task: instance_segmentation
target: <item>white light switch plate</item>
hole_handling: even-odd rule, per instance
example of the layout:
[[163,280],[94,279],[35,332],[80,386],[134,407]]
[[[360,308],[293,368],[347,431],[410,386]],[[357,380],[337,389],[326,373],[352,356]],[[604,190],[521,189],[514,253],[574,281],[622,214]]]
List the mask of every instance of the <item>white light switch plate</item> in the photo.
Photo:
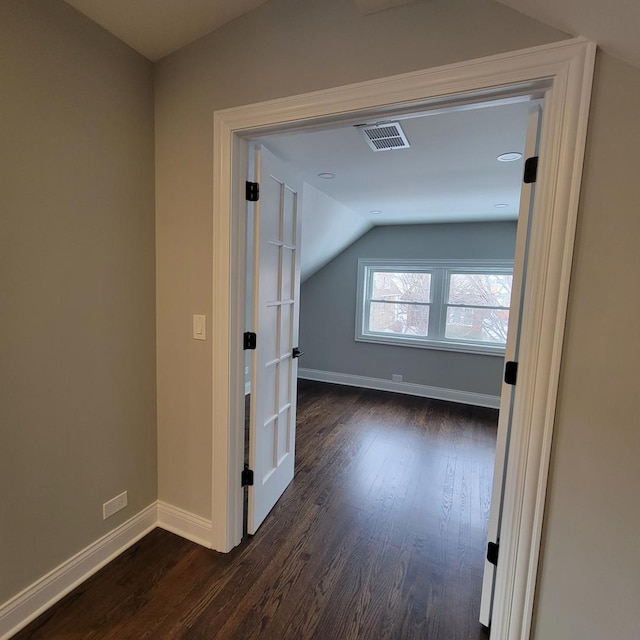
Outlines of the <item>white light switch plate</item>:
[[197,340],[206,340],[206,315],[193,315],[193,338]]

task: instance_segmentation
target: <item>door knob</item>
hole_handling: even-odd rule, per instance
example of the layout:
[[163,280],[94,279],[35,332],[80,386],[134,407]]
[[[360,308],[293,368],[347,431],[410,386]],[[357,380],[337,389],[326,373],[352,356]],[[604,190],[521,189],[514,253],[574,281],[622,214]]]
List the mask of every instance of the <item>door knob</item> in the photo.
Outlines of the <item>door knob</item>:
[[304,351],[300,350],[298,347],[294,347],[296,348],[293,348],[292,355],[293,358],[298,358],[304,355]]

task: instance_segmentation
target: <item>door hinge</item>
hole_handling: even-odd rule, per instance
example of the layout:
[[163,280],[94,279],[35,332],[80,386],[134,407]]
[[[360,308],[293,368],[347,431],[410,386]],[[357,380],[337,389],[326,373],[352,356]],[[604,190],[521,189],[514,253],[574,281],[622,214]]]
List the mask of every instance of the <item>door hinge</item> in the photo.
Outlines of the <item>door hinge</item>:
[[499,551],[499,542],[488,542],[487,549],[487,553],[486,557],[488,562],[489,562],[495,566],[497,566]]
[[243,338],[243,350],[255,350],[257,342],[257,337],[256,333],[252,332],[245,332]]
[[537,179],[538,156],[529,157],[525,162],[523,180],[525,184],[535,183]]
[[254,474],[253,470],[249,469],[248,465],[246,463],[241,474],[241,486],[253,486],[254,482]]
[[246,181],[246,200],[252,202],[259,201],[259,182],[254,182]]
[[506,384],[515,385],[516,383],[517,377],[518,363],[513,361],[509,361],[505,363],[504,381]]

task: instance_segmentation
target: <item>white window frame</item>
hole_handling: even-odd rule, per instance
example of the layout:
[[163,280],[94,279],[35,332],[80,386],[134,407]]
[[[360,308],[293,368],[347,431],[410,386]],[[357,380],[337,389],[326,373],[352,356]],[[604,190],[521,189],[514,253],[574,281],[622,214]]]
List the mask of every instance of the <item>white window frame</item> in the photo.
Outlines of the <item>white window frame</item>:
[[[446,337],[446,316],[449,305],[448,300],[450,277],[452,273],[480,273],[513,274],[513,260],[500,259],[462,260],[358,259],[355,340],[361,342],[432,349],[499,356],[504,356],[505,346],[476,341],[465,341]],[[429,335],[425,337],[368,331],[370,305],[372,301],[370,294],[371,286],[370,274],[376,271],[431,273],[431,300],[425,304],[430,306],[429,321]]]

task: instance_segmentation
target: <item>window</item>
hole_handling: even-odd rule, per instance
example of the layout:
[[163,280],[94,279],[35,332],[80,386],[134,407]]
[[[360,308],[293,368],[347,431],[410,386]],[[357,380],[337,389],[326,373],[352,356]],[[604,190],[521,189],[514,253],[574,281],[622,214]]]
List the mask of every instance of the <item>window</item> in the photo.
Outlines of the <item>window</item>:
[[380,343],[497,354],[502,355],[506,344],[512,283],[513,261],[404,261],[360,260],[358,266],[358,291],[356,340]]

